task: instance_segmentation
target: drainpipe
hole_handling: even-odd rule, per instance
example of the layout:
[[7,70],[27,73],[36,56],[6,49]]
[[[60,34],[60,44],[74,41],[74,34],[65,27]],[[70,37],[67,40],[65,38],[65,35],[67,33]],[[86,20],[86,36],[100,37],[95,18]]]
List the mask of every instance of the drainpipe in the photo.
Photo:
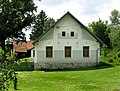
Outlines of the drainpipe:
[[98,48],[96,54],[96,64],[98,65],[99,64],[98,57],[98,53],[100,49],[101,48]]

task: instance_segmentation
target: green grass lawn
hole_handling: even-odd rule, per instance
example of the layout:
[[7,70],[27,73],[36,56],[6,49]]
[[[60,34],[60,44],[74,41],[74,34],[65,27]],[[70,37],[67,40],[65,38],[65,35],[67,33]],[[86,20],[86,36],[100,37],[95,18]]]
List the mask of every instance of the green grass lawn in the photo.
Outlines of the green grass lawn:
[[[120,66],[117,66],[108,68],[100,69],[96,69],[86,70],[68,71],[53,71],[49,72],[39,71],[28,71],[18,72],[18,91],[120,91]],[[14,91],[12,85],[9,90],[10,91]]]

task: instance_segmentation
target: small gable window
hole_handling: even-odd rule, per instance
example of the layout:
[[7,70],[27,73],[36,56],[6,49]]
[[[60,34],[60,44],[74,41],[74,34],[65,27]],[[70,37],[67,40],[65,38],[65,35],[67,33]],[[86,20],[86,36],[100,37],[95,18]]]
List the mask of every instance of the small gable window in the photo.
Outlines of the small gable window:
[[74,37],[74,32],[71,32],[71,37]]
[[66,36],[66,32],[64,31],[62,31],[62,37],[65,37]]

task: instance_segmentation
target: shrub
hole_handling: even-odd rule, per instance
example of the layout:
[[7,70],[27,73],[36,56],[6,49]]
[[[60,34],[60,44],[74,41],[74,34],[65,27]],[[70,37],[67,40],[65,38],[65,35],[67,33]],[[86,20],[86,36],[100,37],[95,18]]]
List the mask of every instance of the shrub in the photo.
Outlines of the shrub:
[[17,84],[16,80],[17,76],[15,72],[12,68],[12,64],[13,66],[15,62],[15,55],[17,54],[13,53],[12,54],[8,53],[5,53],[1,48],[0,51],[0,64],[1,62],[0,67],[0,77],[1,75],[0,80],[0,90],[8,90],[9,86],[12,81],[14,82],[14,88],[17,89]]

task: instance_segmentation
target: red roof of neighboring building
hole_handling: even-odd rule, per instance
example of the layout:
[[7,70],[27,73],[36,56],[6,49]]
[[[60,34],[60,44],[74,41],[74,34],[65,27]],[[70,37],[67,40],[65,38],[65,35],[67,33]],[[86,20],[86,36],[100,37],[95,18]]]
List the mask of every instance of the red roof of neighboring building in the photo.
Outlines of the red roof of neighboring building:
[[13,51],[18,52],[27,52],[27,51],[32,49],[33,47],[34,49],[33,41],[29,41],[23,42],[21,41],[17,43],[16,41],[13,41]]

